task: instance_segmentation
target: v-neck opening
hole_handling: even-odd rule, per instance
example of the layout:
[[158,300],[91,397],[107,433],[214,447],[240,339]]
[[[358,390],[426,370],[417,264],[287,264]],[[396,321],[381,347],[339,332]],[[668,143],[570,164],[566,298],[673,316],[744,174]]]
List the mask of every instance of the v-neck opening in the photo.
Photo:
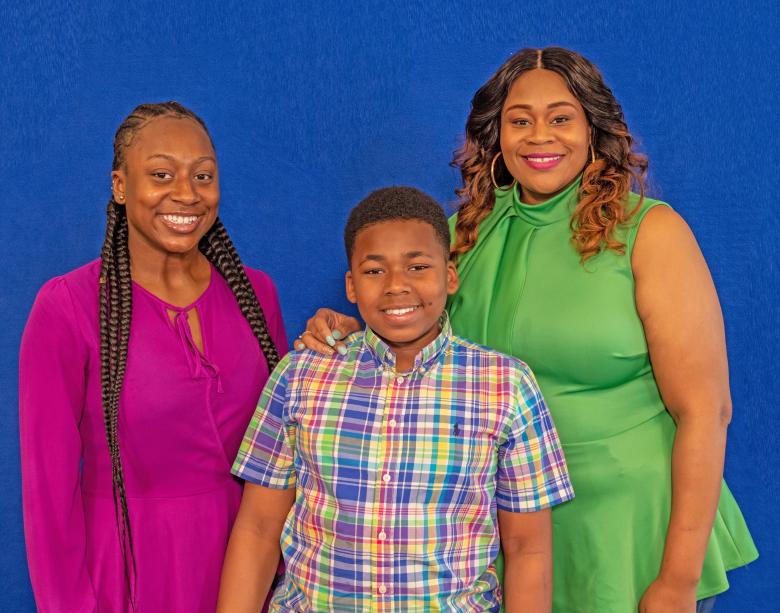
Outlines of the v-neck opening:
[[216,270],[213,264],[209,262],[210,270],[211,274],[208,283],[206,287],[197,298],[187,305],[182,307],[171,304],[133,280],[132,281],[133,286],[137,288],[167,309],[177,312],[187,312],[193,309],[207,296],[215,282],[215,277],[220,274]]

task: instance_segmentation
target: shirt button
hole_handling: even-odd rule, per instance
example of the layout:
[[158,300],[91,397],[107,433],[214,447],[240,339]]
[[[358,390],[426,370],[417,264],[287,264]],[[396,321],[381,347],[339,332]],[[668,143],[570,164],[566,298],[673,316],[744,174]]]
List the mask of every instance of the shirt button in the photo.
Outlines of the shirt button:
[[381,531],[378,536],[379,540],[380,540],[384,541],[387,537],[387,535],[385,531]]
[[404,382],[404,377],[402,376],[397,376],[396,378],[396,382],[399,384],[403,384]]
[[387,591],[387,589],[385,585],[380,585],[378,589],[379,593],[381,594],[385,594]]
[[386,483],[390,482],[391,478],[390,474],[384,474],[382,478],[382,480]]
[[397,424],[396,420],[394,419],[390,419],[388,423],[391,428],[395,428]]

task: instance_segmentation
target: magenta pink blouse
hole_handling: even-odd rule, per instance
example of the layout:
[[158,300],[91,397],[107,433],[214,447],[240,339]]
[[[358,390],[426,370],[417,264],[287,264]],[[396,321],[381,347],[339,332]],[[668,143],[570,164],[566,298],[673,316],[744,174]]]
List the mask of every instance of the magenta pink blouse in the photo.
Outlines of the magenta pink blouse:
[[[262,352],[223,277],[212,267],[211,284],[190,307],[174,308],[135,283],[127,368],[120,404],[119,436],[137,566],[136,610],[143,613],[214,611],[223,556],[241,496],[241,486],[229,470],[269,372]],[[40,612],[129,611],[111,489],[111,474],[101,401],[98,316],[98,260],[89,264],[46,283],[38,294],[23,335],[20,359],[20,419],[25,535],[31,581]],[[281,355],[287,352],[287,343],[275,286],[264,272],[246,269]],[[196,308],[202,329],[203,353],[194,345],[185,312]],[[173,322],[166,310],[178,312]]]

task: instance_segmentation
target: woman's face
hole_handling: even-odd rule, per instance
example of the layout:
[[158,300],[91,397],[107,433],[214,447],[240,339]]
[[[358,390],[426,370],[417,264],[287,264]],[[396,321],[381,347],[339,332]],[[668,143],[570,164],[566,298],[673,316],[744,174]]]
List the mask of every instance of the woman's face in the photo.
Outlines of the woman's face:
[[523,73],[512,85],[502,108],[501,119],[500,144],[504,162],[509,171],[521,186],[523,201],[532,204],[543,202],[563,190],[581,173],[589,157],[590,129],[582,106],[569,90],[563,78],[555,72],[544,69],[536,69]]
[[199,241],[216,220],[219,198],[218,172],[214,149],[206,132],[197,122],[188,118],[162,117],[152,120],[136,132],[127,151],[124,167],[111,173],[115,201],[125,205],[128,222],[128,239],[132,249],[148,249],[166,254],[186,254],[196,250]]

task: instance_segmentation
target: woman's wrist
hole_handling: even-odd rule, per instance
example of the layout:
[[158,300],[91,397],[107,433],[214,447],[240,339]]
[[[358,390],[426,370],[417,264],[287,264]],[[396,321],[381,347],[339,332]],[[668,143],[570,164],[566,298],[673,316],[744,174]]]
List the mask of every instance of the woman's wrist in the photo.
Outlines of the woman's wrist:
[[663,563],[658,576],[658,580],[672,587],[679,589],[695,589],[699,582],[701,577],[701,568],[697,569],[691,567],[698,565],[686,564],[673,564]]

